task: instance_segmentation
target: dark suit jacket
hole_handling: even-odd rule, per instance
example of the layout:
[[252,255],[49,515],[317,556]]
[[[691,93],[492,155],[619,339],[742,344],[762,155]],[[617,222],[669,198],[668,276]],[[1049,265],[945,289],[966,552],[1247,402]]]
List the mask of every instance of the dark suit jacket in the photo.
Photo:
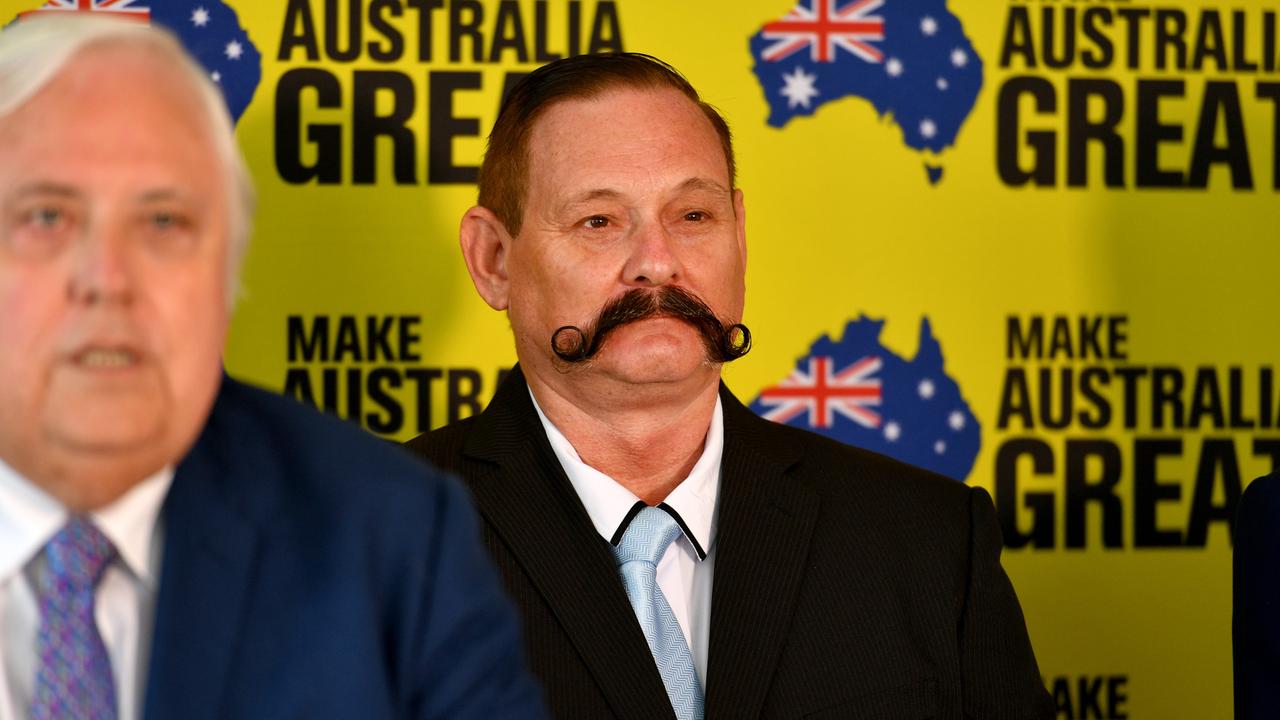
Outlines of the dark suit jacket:
[[516,618],[480,545],[477,524],[463,488],[400,450],[348,424],[224,377],[215,405],[198,441],[179,465],[161,511],[164,545],[145,704],[145,718],[192,720],[222,718],[541,718],[538,691],[522,662]]
[[1235,717],[1239,719],[1256,720],[1280,718],[1280,471],[1254,481],[1246,489],[1238,506],[1234,531],[1233,626]]
[[[708,720],[766,718],[1050,718],[1054,709],[1041,681],[1014,590],[999,564],[1001,540],[987,493],[818,436],[759,419],[722,388],[724,439],[713,584],[706,705]],[[411,440],[411,448],[468,481],[485,522],[486,543],[524,616],[528,656],[555,717],[648,720],[673,717],[666,693],[608,551],[555,457],[518,371],[511,373],[483,414]]]

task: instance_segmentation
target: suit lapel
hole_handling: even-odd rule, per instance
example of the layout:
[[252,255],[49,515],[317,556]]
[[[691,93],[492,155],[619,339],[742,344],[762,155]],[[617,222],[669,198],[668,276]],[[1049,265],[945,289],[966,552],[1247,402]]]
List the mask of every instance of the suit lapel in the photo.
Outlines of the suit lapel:
[[228,689],[228,675],[251,581],[258,534],[241,509],[234,506],[225,492],[226,484],[247,462],[227,450],[227,438],[221,435],[217,407],[200,441],[175,472],[174,482],[162,510],[164,548],[144,709],[144,718],[182,717],[194,720],[224,717],[223,701]]
[[470,457],[496,464],[492,472],[472,478],[470,485],[479,509],[547,602],[618,718],[649,720],[674,717],[661,680],[617,573],[615,563],[606,542],[599,536],[550,447],[518,366],[480,417],[464,451]]
[[788,631],[805,568],[812,533],[819,509],[819,498],[812,489],[784,475],[797,459],[793,447],[780,445],[763,420],[751,413],[722,386],[725,434],[717,524],[709,650],[707,718],[757,718],[760,714]]

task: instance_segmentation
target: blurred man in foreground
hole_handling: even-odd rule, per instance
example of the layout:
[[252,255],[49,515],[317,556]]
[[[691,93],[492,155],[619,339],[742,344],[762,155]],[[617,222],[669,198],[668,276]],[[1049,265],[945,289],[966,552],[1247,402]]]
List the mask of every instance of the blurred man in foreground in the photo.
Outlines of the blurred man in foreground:
[[499,112],[480,174],[479,203],[462,218],[460,245],[474,284],[487,304],[509,315],[519,364],[482,414],[412,440],[410,447],[469,481],[484,518],[488,544],[526,620],[527,651],[555,716],[588,718],[932,717],[1025,720],[1053,716],[1014,592],[998,561],[1002,542],[986,492],[754,416],[720,383],[721,365],[746,353],[751,338],[742,324],[746,248],[743,194],[735,188],[732,145],[726,124],[673,69],[645,55],[571,57],[538,69],[514,89]]
[[251,192],[219,92],[169,35],[119,20],[73,17],[24,20],[0,33],[0,622],[4,629],[0,669],[0,718],[538,717],[538,693],[521,665],[516,620],[479,545],[473,517],[460,487],[359,430],[223,376],[220,362],[238,270],[250,230]]
[[1260,720],[1280,717],[1280,471],[1256,480],[1247,487],[1238,506],[1233,542],[1233,636],[1235,717],[1239,720]]

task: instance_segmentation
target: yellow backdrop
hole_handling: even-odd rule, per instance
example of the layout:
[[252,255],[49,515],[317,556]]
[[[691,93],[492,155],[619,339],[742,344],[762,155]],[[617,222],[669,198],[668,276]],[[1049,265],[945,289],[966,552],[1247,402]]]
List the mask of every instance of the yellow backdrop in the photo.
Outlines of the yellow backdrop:
[[[996,494],[1009,546],[1003,560],[1018,589],[1040,665],[1064,717],[1223,718],[1231,716],[1229,519],[1242,484],[1272,469],[1280,442],[1280,389],[1272,375],[1280,334],[1274,299],[1280,252],[1277,17],[1264,0],[1132,0],[1092,3],[1008,0],[894,0],[801,4],[847,40],[821,49],[777,25],[796,1],[686,2],[682,0],[283,0],[231,2],[239,27],[260,55],[260,76],[237,130],[258,188],[260,209],[225,361],[232,374],[298,395],[400,441],[479,409],[514,358],[507,322],[475,296],[457,249],[457,222],[476,194],[471,179],[505,84],[549,55],[618,47],[655,54],[681,69],[733,126],[748,215],[748,323],[755,349],[725,374],[745,402],[784,379],[823,335],[838,343],[847,323],[863,315],[884,321],[880,345],[898,358],[913,358],[925,317],[964,402],[981,428],[978,453],[965,479]],[[892,86],[915,73],[951,79],[952,97]],[[181,5],[185,14],[222,1],[135,0],[135,5]],[[0,18],[41,4],[0,0]],[[1074,404],[1061,423],[1067,389]]]

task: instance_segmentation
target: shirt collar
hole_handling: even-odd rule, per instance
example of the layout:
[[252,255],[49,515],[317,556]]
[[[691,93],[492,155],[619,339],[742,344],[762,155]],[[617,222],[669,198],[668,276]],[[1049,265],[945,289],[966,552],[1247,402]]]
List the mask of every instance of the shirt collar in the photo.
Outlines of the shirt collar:
[[[701,455],[688,476],[673,490],[659,507],[674,514],[701,560],[711,550],[715,534],[715,513],[723,451],[723,414],[721,401],[718,395]],[[531,399],[554,453],[582,502],[597,532],[607,541],[611,542],[622,534],[643,501],[615,480],[584,463],[569,441],[545,415],[530,389]]]
[[64,508],[54,499],[16,473],[8,464],[0,459],[0,582],[19,573],[27,563],[48,541],[66,521],[67,514]]
[[[20,571],[67,521],[68,512],[58,501],[21,476],[0,459],[0,582]],[[89,514],[94,523],[112,543],[125,567],[148,587],[155,590],[158,559],[153,547],[160,507],[173,479],[173,468],[166,467],[133,487],[114,502]]]
[[121,558],[136,577],[152,590],[158,587],[158,548],[155,541],[161,506],[174,477],[173,467],[165,467],[160,471],[137,484],[114,502],[92,513],[93,520],[114,545]]

